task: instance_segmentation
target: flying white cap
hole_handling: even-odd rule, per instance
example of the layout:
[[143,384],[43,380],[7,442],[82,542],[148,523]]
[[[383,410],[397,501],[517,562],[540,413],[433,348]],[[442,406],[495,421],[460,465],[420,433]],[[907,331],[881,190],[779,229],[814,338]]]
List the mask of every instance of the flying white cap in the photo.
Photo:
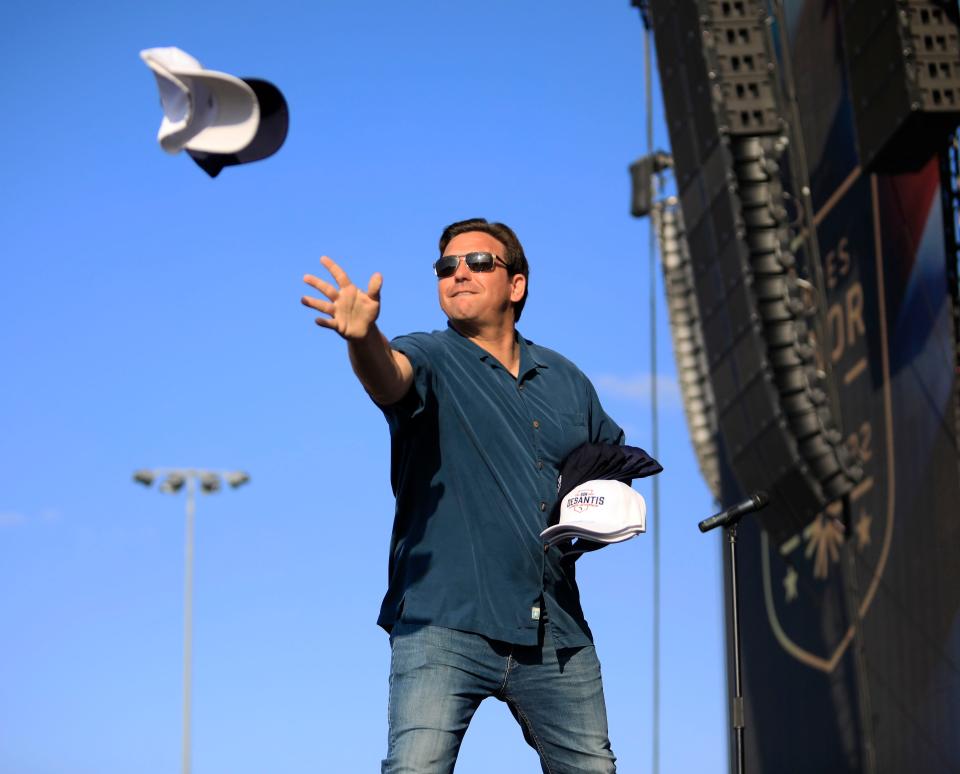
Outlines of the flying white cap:
[[203,69],[199,61],[177,47],[162,47],[142,50],[140,56],[155,75],[159,90],[164,116],[158,134],[158,140],[162,148],[169,153],[176,153],[184,149],[223,154],[236,153],[250,144],[257,132],[260,116],[258,100],[252,88],[241,79],[225,73]]
[[606,544],[624,541],[645,531],[646,506],[643,496],[627,485],[617,480],[591,480],[577,486],[566,495],[560,504],[559,522],[539,533],[546,545],[550,546],[567,539],[577,538]]

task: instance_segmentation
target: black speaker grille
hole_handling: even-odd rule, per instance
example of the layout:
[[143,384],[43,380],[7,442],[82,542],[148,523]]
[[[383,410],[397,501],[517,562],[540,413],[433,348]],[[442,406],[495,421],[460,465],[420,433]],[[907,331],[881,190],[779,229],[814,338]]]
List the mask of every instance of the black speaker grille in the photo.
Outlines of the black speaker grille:
[[[842,26],[861,165],[870,171],[895,173],[918,169],[946,145],[949,133],[960,123],[960,42],[958,38],[957,9],[931,0],[842,0]],[[930,136],[941,139],[931,143]]]

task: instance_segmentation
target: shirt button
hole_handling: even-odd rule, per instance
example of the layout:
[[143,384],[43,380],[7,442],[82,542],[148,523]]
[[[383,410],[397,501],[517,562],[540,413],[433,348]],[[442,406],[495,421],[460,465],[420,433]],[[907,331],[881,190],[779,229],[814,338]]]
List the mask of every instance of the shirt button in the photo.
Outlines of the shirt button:
[[541,512],[545,512],[546,508],[547,510],[547,505],[544,501],[540,501],[540,507],[539,505]]
[[538,460],[537,463],[537,465],[538,469],[542,470],[544,466],[542,460]]
[[524,388],[524,384],[520,384],[518,387],[519,390],[523,390]]
[[539,421],[537,420],[533,420],[533,425],[534,429],[538,429],[540,425]]

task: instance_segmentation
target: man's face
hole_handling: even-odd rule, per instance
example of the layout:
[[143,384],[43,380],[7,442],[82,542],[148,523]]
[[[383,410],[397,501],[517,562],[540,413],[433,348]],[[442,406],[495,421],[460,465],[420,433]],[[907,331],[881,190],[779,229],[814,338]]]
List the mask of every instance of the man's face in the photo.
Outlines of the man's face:
[[[519,274],[509,276],[507,271],[499,261],[492,272],[472,272],[467,266],[465,261],[461,260],[455,273],[451,276],[438,281],[439,300],[442,309],[451,321],[490,324],[500,324],[513,321],[512,304],[522,298],[525,288],[525,278]],[[468,232],[455,236],[448,244],[443,255],[464,255],[471,252],[490,252],[505,261],[506,247],[498,240],[485,232]]]

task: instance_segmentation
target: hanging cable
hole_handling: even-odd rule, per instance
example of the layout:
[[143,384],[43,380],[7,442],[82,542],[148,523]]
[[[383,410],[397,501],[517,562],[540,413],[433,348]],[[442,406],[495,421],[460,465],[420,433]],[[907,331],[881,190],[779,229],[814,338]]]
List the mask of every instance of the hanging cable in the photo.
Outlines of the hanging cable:
[[[659,479],[655,476],[653,480],[651,529],[653,537],[653,710],[652,774],[659,774],[660,706],[660,551],[659,528]],[[659,449],[658,383],[657,350],[657,266],[655,229],[652,219],[648,221],[649,286],[651,381],[651,444],[653,457],[658,459]],[[654,153],[651,42],[652,33],[646,14],[644,14],[645,29],[644,38],[644,53],[647,155],[652,158]],[[656,176],[652,185],[656,186]]]

